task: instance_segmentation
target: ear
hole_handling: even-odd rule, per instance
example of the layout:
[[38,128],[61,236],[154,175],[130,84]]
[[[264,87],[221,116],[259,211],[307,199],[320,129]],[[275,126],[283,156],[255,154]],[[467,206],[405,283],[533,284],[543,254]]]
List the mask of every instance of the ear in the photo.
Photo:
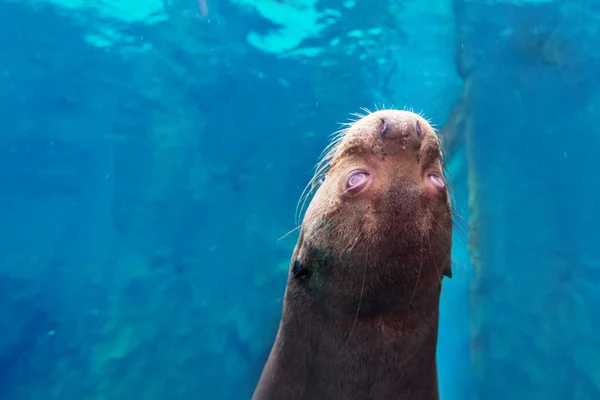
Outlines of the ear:
[[307,268],[305,264],[303,263],[298,259],[297,259],[293,261],[291,269],[292,277],[297,280],[300,279],[310,278],[310,273],[311,271]]
[[452,266],[450,263],[442,272],[442,276],[445,276],[451,279],[452,279]]
[[290,270],[290,278],[296,280],[301,280],[310,277],[310,271],[307,266],[308,264],[306,260],[302,260],[301,252],[304,241],[303,231],[301,230],[296,246],[293,253],[292,258]]

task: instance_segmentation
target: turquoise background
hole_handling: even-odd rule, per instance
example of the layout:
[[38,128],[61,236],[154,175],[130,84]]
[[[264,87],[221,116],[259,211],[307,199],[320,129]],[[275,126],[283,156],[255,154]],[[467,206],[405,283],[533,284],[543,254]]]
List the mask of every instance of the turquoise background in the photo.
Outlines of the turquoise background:
[[455,207],[462,220],[455,230],[453,280],[444,280],[438,350],[441,399],[600,399],[599,234],[600,189],[595,158],[599,152],[600,2],[439,0],[424,1],[234,0],[0,1],[0,400],[52,399],[250,399],[277,329],[287,270],[297,234],[279,239],[295,227],[295,206],[331,133],[361,108],[394,107],[422,112],[435,123],[445,143]]

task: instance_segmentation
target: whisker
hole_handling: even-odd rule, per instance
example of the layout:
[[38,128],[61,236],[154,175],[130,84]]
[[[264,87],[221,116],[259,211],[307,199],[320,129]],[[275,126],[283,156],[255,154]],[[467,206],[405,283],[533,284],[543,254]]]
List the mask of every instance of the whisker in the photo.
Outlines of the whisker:
[[311,195],[316,191],[322,182],[321,182],[331,167],[335,155],[348,130],[354,123],[372,113],[369,109],[363,107],[359,109],[364,113],[357,112],[349,114],[357,119],[349,118],[349,122],[344,122],[340,123],[342,128],[330,134],[330,141],[321,153],[317,162],[313,168],[314,172],[312,177],[307,184],[301,194],[296,207],[295,213],[296,223],[299,223],[301,216],[305,210],[306,204]]
[[[364,295],[364,291],[366,280],[366,276],[368,265],[368,263],[365,263],[363,274],[363,278],[362,283],[360,295],[358,304],[356,314],[347,339],[346,344],[348,343],[351,337],[357,322],[360,311],[361,303],[362,305],[362,300]],[[367,246],[367,260],[370,259],[369,254],[368,255],[370,247],[371,246]],[[360,238],[360,233],[359,236]]]
[[357,113],[352,113],[349,115],[356,117],[358,119],[364,118],[366,116],[365,114]]
[[360,109],[364,112],[366,113],[366,115],[372,114],[372,111],[365,107],[361,107]]
[[462,221],[459,219],[458,223],[454,223],[453,225],[456,229],[457,233],[458,233],[463,245],[468,245],[468,233],[464,232],[468,230],[468,226],[467,228],[466,225],[463,225]]
[[[419,267],[418,271],[417,278],[411,299],[409,302],[409,306],[411,305],[416,295],[421,274],[423,262],[423,253],[422,249],[423,245],[423,236],[425,235],[421,235],[421,244],[419,252],[420,259],[419,262]],[[428,241],[429,253],[431,253],[431,245],[430,241]]]
[[281,237],[276,240],[279,241],[285,238],[295,231],[301,228],[302,226],[302,224],[297,226],[296,227],[289,231]]

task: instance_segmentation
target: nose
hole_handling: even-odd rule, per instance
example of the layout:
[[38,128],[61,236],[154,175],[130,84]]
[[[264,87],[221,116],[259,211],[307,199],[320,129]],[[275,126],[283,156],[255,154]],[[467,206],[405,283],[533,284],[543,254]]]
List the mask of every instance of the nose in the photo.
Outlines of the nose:
[[382,141],[397,138],[410,141],[415,140],[420,144],[424,137],[424,132],[419,119],[414,117],[408,113],[399,115],[383,115],[379,117],[378,134],[377,133],[378,139]]

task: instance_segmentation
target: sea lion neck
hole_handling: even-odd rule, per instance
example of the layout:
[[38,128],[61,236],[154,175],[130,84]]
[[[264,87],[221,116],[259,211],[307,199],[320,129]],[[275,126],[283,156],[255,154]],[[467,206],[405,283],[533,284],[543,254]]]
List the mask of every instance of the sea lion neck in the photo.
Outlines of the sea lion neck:
[[341,326],[345,324],[355,324],[357,320],[368,320],[375,319],[384,320],[410,319],[412,315],[422,315],[434,313],[438,309],[441,286],[441,278],[435,274],[421,273],[422,279],[418,276],[412,282],[405,279],[406,271],[417,271],[424,259],[408,255],[388,260],[375,257],[361,258],[361,262],[355,261],[358,257],[352,253],[339,255],[328,249],[311,246],[310,239],[304,240],[305,235],[301,234],[290,270],[287,287],[290,296],[295,299],[302,297],[301,307],[310,307],[310,313],[317,313]]
[[433,310],[424,318],[418,309],[401,317],[393,315],[351,319],[331,318],[319,312],[314,312],[314,304],[306,297],[306,293],[287,290],[283,316],[274,346],[253,399],[284,399],[305,400],[337,398],[341,399],[406,400],[413,399],[438,400],[436,354],[438,310]]

